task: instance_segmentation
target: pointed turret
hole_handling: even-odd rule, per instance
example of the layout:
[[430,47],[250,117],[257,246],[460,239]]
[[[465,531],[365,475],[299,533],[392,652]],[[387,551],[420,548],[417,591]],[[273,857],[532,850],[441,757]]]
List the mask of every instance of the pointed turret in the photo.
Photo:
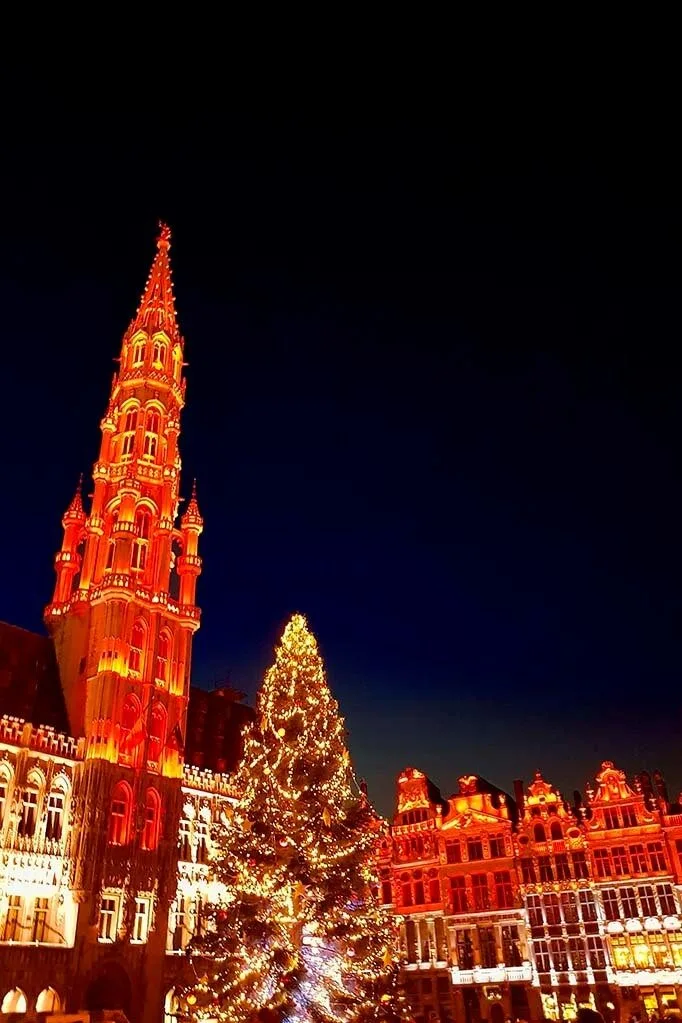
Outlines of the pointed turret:
[[63,517],[62,522],[65,530],[69,524],[76,522],[81,523],[85,523],[86,515],[83,506],[82,497],[83,473],[79,477],[79,481],[73,497]]
[[181,518],[181,529],[183,541],[183,554],[178,560],[177,569],[180,580],[180,602],[184,605],[193,605],[195,600],[196,582],[202,567],[202,562],[198,554],[198,538],[203,529],[203,521],[198,504],[195,478],[192,488],[191,496],[186,509]]
[[200,513],[197,498],[196,478],[194,479],[192,487],[191,496],[186,509],[181,518],[181,524],[183,528],[189,526],[203,526],[203,519]]
[[182,343],[176,313],[169,253],[171,240],[171,232],[168,225],[161,221],[157,244],[157,250],[136,315],[129,326],[126,337],[130,338],[139,331],[143,331],[150,335],[161,330],[172,343]]

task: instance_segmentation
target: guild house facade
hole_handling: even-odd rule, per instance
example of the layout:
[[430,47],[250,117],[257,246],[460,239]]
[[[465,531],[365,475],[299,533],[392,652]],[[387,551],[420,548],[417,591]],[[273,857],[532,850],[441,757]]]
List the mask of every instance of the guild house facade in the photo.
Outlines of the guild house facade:
[[397,812],[378,845],[381,900],[392,907],[397,921],[406,992],[418,1020],[455,1020],[459,1023],[502,1023],[506,1020],[572,1020],[581,1006],[599,1009],[608,1023],[681,1016],[682,982],[682,808],[669,800],[662,776],[642,774],[631,785],[611,761],[604,761],[584,800],[571,807],[538,772],[527,790],[517,781],[514,799],[475,775],[459,778],[459,792],[446,799],[423,773],[410,767],[399,776]]
[[[55,557],[56,587],[45,612],[46,636],[0,623],[0,1020],[123,1015],[133,1023],[181,1023],[192,1015],[174,991],[194,965],[185,950],[200,925],[202,904],[216,895],[210,862],[215,831],[237,797],[231,779],[240,755],[240,734],[252,711],[229,685],[206,691],[191,687],[191,645],[201,619],[196,597],[203,523],[195,488],[182,485],[178,443],[185,395],[184,344],[176,318],[169,257],[170,233],[164,226],[138,311],[122,340],[119,364],[100,426],[102,439],[88,500],[79,486],[63,517],[63,541]],[[381,900],[394,911],[405,988],[417,1023],[572,1020],[581,1004],[599,1008],[609,1023],[627,1023],[631,1017],[679,1016],[682,993],[682,809],[669,801],[662,777],[642,775],[631,784],[612,763],[604,761],[584,800],[571,807],[539,773],[527,788],[516,782],[513,797],[473,774],[460,778],[457,793],[446,798],[424,774],[412,767],[399,775],[397,812],[377,846]]]

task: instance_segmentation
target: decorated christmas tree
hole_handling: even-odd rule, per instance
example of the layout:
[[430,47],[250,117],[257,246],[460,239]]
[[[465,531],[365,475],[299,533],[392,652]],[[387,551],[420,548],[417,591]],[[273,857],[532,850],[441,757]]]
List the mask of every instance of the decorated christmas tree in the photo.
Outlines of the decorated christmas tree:
[[302,615],[296,615],[289,621],[258,696],[255,720],[247,734],[239,780],[244,795],[232,816],[225,820],[215,869],[224,890],[209,911],[202,937],[195,941],[193,951],[205,953],[201,977],[189,996],[194,1017],[241,1023],[257,1019],[301,1023],[351,1023],[391,1017],[397,973],[390,916],[377,904],[374,853],[380,822],[355,781],[338,706],[328,687],[316,640]]

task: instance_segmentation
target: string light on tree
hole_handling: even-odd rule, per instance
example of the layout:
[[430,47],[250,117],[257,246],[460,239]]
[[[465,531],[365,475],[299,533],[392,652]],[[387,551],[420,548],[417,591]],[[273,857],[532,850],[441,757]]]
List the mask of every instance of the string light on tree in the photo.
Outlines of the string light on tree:
[[329,689],[317,643],[303,616],[294,615],[285,629],[258,696],[256,720],[247,734],[239,780],[243,795],[233,819],[226,819],[215,867],[226,892],[220,903],[210,907],[202,937],[195,940],[193,950],[210,957],[205,974],[192,988],[194,1017],[236,1023],[268,1019],[298,1023],[352,1023],[393,1017],[397,969],[391,917],[377,904],[374,849],[381,823],[355,781],[338,706]]

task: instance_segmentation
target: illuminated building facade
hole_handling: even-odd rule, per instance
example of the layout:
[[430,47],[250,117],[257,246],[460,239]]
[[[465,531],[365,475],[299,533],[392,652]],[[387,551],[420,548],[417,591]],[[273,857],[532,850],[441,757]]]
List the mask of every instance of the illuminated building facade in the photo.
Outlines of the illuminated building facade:
[[[199,924],[202,903],[216,893],[211,873],[212,836],[236,798],[230,777],[238,761],[241,728],[252,712],[229,686],[203,692],[190,687],[192,639],[200,621],[196,598],[202,520],[194,487],[180,519],[180,418],[185,398],[184,343],[178,329],[170,273],[170,233],[164,227],[139,309],[125,335],[105,417],[89,506],[79,486],[64,516],[54,593],[45,613],[50,638],[0,623],[0,1018],[89,1010],[122,1010],[133,1023],[177,1023],[176,985],[192,965],[185,951]],[[682,990],[682,809],[669,801],[661,776],[641,775],[631,786],[611,762],[604,762],[585,801],[571,808],[540,774],[512,798],[475,775],[460,777],[457,793],[446,799],[424,774],[410,767],[398,779],[398,811],[379,842],[380,893],[396,915],[406,988],[418,1020],[451,1019],[461,1023],[574,1018],[579,1005],[597,1006],[611,1023],[626,1023],[634,1013],[678,1014]]]
[[538,772],[526,792],[516,782],[514,800],[476,776],[461,777],[458,792],[447,800],[424,774],[410,767],[399,776],[397,813],[379,844],[381,901],[392,906],[397,920],[406,991],[418,1022],[452,1019],[462,1023],[574,1019],[580,1006],[599,1009],[609,1023],[627,1023],[632,1016],[679,1016],[682,993],[682,917],[679,910],[682,881],[682,813],[678,804],[670,804],[661,775],[641,775],[632,789],[621,772],[605,761],[585,801],[572,808]]
[[250,712],[228,686],[208,693],[190,690],[191,646],[201,616],[194,596],[202,565],[198,549],[203,523],[194,489],[179,520],[181,465],[177,442],[185,397],[184,344],[176,318],[169,257],[170,231],[164,226],[138,311],[125,334],[101,429],[101,448],[93,470],[93,489],[87,510],[80,485],[62,519],[63,541],[55,559],[56,584],[44,617],[52,640],[0,625],[0,875],[0,1015],[34,1014],[64,1010],[123,1010],[131,1020],[148,1022],[174,1017],[173,980],[208,893],[212,830],[234,797],[228,776],[239,756],[240,727]]

